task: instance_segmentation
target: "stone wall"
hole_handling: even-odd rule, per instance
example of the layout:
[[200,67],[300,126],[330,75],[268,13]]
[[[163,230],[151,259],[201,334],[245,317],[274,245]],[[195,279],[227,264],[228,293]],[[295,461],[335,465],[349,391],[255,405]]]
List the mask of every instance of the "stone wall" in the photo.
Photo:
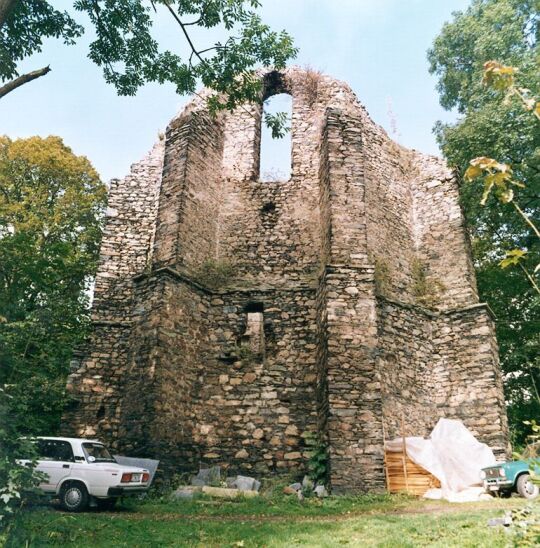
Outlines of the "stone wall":
[[407,435],[428,436],[439,418],[435,398],[435,394],[438,388],[436,381],[436,369],[433,362],[433,328],[432,323],[434,315],[421,308],[381,298],[378,301],[378,367],[381,377],[381,388],[383,404],[383,413],[386,430],[385,435],[390,439],[401,436],[403,427]]
[[[137,325],[131,335],[130,348],[131,360],[125,374],[127,388],[123,400],[119,448],[131,454],[153,454],[169,469],[181,462],[183,469],[195,469],[201,461],[208,464],[217,463],[237,471],[253,470],[262,473],[298,468],[307,459],[305,435],[316,432],[316,350],[317,336],[313,288],[247,291],[239,290],[209,292],[181,274],[170,269],[163,269],[138,278]],[[258,355],[246,337],[248,312],[255,304],[263,309],[264,355]]]
[[133,301],[134,293],[134,276],[145,270],[149,265],[156,222],[156,211],[163,166],[164,142],[161,138],[142,161],[133,165],[130,174],[122,180],[112,180],[109,187],[106,221],[95,283],[92,315],[94,330],[87,344],[76,353],[71,365],[73,372],[68,381],[68,389],[74,396],[66,411],[66,431],[79,436],[93,437],[99,434],[116,445],[123,401],[124,388],[128,380],[126,373],[128,369],[133,318],[136,313]]
[[353,490],[374,491],[384,489],[382,410],[381,387],[375,360],[377,345],[376,310],[373,280],[373,269],[368,267],[329,266],[326,273],[327,296],[327,352],[326,375],[328,405],[327,434],[330,456],[330,476],[333,489],[338,492]]
[[189,111],[175,119],[167,130],[163,175],[160,192],[153,257],[154,268],[159,268],[165,265],[180,268],[196,268],[207,260],[215,258],[217,254],[217,232],[221,192],[220,166],[223,149],[223,134],[219,122],[211,118],[206,112],[196,111]]
[[74,401],[64,416],[64,433],[101,437],[122,452],[161,459],[165,471],[195,471],[201,463],[220,465],[233,472],[304,474],[309,456],[308,439],[315,435],[328,446],[330,483],[335,492],[384,490],[383,440],[401,433],[402,417],[409,435],[427,435],[441,416],[460,418],[480,438],[502,454],[506,450],[507,426],[493,325],[485,305],[479,305],[456,181],[442,161],[396,145],[373,123],[348,86],[311,70],[291,69],[263,74],[264,97],[284,91],[293,95],[291,170],[290,181],[259,182],[261,103],[211,118],[199,97],[171,122],[165,137],[123,182],[113,181],[94,302],[95,329],[85,348],[81,348],[68,384]]
[[320,239],[318,205],[318,190],[314,182],[308,186],[297,181],[264,183],[256,181],[244,181],[228,179],[225,183],[225,198],[221,212],[219,237],[220,245],[219,259],[233,264],[236,270],[237,280],[249,284],[279,287],[285,285],[292,286],[309,280],[313,283],[318,273],[320,262]]
[[[233,291],[221,292],[212,298],[214,331],[217,335],[213,367],[206,368],[199,409],[199,419],[193,426],[199,430],[197,440],[200,445],[203,461],[229,465],[237,470],[264,472],[296,470],[305,466],[306,456],[305,437],[308,432],[316,433],[316,349],[317,337],[314,296],[314,288],[298,287],[294,289]],[[263,346],[252,346],[247,324],[248,310],[261,310],[264,341],[257,341]]]
[[164,142],[161,138],[147,156],[140,162],[133,165],[130,174],[122,180],[114,179],[109,185],[107,214],[94,290],[93,315],[94,320],[117,321],[127,321],[131,318],[132,277],[145,269],[149,264],[150,251],[156,223],[156,203],[159,193],[163,164]]
[[498,351],[493,320],[487,305],[474,305],[466,308],[452,310],[440,315],[436,323],[437,327],[433,340],[436,345],[436,356],[437,404],[440,416],[444,415],[462,420],[467,427],[484,442],[490,445],[497,455],[501,457],[508,456],[508,427],[503,390],[502,377],[498,359]]
[[426,266],[428,283],[440,285],[441,297],[437,303],[437,308],[452,309],[478,302],[478,297],[469,244],[464,224],[464,219],[460,206],[457,180],[454,174],[437,158],[415,153],[414,165],[418,166],[413,178],[411,186],[414,206],[412,224],[415,243],[418,250],[417,258]]
[[141,456],[149,451],[169,467],[173,462],[194,463],[200,458],[200,452],[196,446],[194,436],[197,421],[201,419],[200,410],[201,394],[203,390],[205,369],[213,356],[211,343],[210,294],[171,269],[162,269],[139,280],[140,290],[138,302],[140,317],[137,328],[132,332],[131,349],[131,368],[127,376],[130,388],[125,402],[123,424],[125,428],[124,436],[120,441],[124,450]]

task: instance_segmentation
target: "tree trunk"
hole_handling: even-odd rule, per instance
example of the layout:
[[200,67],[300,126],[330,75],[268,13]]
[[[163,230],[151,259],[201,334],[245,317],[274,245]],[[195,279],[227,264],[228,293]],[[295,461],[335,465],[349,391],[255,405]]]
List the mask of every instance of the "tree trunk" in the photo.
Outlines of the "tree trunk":
[[0,87],[0,98],[1,98],[20,86],[24,84],[42,76],[48,73],[51,69],[47,66],[38,70],[22,75],[15,79]]
[[8,17],[17,4],[21,0],[0,0],[0,30]]

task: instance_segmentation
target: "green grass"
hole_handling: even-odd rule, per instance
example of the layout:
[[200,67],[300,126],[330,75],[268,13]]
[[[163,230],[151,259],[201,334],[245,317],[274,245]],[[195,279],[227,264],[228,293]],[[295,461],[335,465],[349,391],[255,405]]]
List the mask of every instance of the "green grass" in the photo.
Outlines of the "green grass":
[[275,496],[226,502],[202,497],[193,501],[163,502],[125,502],[116,512],[104,513],[93,511],[81,514],[67,514],[49,507],[36,508],[25,512],[15,527],[8,548],[53,546],[102,547],[161,547],[178,546],[223,547],[260,547],[307,546],[311,547],[360,546],[398,547],[429,546],[437,547],[460,546],[505,547],[509,539],[503,530],[487,527],[487,519],[503,515],[503,510],[524,505],[521,499],[457,505],[441,502],[419,500],[398,496],[331,497],[323,501],[308,499],[300,503],[294,497]]
[[322,500],[315,497],[308,498],[301,502],[294,496],[285,496],[274,493],[267,493],[261,497],[248,499],[240,499],[229,501],[200,496],[191,501],[181,501],[171,502],[166,499],[162,501],[151,500],[142,505],[134,500],[126,500],[123,505],[123,509],[136,511],[145,514],[157,514],[178,513],[180,510],[183,515],[212,516],[269,516],[300,517],[342,515],[349,513],[382,511],[410,507],[421,503],[416,498],[398,495],[374,495],[330,497]]

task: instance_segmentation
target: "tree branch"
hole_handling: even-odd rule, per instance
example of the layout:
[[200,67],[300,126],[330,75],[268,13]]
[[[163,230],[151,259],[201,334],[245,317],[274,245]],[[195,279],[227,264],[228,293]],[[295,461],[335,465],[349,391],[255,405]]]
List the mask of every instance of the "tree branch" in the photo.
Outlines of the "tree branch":
[[200,62],[205,63],[205,60],[201,56],[195,47],[186,29],[184,24],[174,10],[168,1],[164,0],[165,5],[173,17],[180,26],[187,41],[193,53],[199,58]]
[[19,0],[0,0],[0,30],[11,13],[15,7]]
[[[101,11],[98,2],[95,0],[93,0],[92,4],[94,13],[96,17],[96,26],[101,33],[106,36],[108,35],[107,30],[101,19]],[[114,68],[109,59],[107,58],[106,63],[110,70],[113,75],[117,76],[117,72]],[[156,11],[154,2],[151,3],[155,11]]]
[[20,76],[0,87],[0,98],[1,98],[22,85],[40,77],[46,74],[51,71],[50,67],[48,66],[42,68]]

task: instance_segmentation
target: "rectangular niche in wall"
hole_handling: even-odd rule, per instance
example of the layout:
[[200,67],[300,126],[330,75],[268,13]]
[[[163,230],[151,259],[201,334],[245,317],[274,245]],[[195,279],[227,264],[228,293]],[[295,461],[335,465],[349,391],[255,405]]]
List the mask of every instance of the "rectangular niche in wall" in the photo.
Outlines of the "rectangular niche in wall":
[[[290,126],[292,118],[292,96],[287,93],[278,93],[269,97],[264,101],[261,125],[260,164],[260,180],[264,182],[269,182],[288,181],[291,176],[291,171],[292,155],[291,151],[292,143]],[[266,121],[267,115],[275,115],[278,113],[285,113],[287,118],[286,125],[288,129],[281,138],[275,138],[272,135],[272,130],[267,126]]]
[[245,312],[247,316],[246,321],[246,329],[244,334],[241,339],[241,345],[247,349],[254,356],[264,359],[265,348],[264,331],[264,327],[263,304],[258,302],[250,303],[245,307]]

